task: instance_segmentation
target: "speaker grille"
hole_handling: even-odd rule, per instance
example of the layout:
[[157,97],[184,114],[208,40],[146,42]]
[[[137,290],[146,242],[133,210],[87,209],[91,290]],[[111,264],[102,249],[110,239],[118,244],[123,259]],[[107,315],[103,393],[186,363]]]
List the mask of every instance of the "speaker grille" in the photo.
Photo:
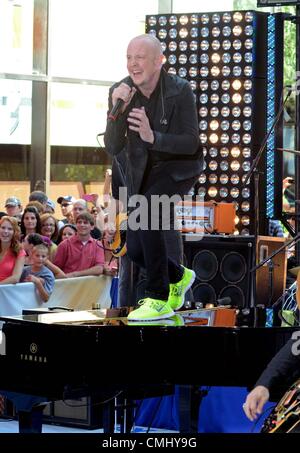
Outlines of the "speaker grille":
[[201,283],[196,285],[193,289],[193,297],[195,302],[201,302],[204,304],[208,304],[210,303],[215,304],[216,302],[216,293],[213,287],[210,285],[206,283]]
[[211,280],[216,276],[218,269],[218,260],[215,254],[208,250],[203,250],[198,252],[195,256],[193,260],[192,267],[195,272],[197,277],[200,281],[207,282]]
[[184,250],[187,260],[187,266],[193,269],[196,274],[196,279],[192,287],[195,302],[215,303],[219,298],[230,297],[232,306],[239,307],[249,307],[253,304],[252,295],[253,273],[249,272],[255,263],[255,238],[252,236],[231,236],[207,235],[203,236],[197,240],[195,238],[191,241],[187,234],[184,244]]
[[220,271],[223,278],[226,282],[233,283],[237,283],[243,280],[245,276],[247,271],[247,267],[246,262],[243,256],[239,253],[234,252],[230,252],[225,255],[221,260]]
[[223,298],[228,297],[231,299],[231,305],[238,308],[245,308],[245,298],[244,293],[240,287],[234,285],[230,285],[228,286],[223,288],[220,292],[218,296],[219,299]]

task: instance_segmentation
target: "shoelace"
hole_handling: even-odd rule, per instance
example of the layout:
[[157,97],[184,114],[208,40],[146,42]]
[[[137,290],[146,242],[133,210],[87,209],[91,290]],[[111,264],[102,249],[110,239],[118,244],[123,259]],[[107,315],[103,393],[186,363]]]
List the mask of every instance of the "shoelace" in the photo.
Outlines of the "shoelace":
[[152,300],[149,304],[151,308],[152,308],[158,311],[160,310],[163,304],[161,302],[154,300]]
[[155,300],[148,301],[150,300],[146,298],[147,299],[141,299],[138,303],[138,305],[143,306],[141,305],[148,304],[149,306],[149,307],[154,309],[158,311],[160,310],[163,303]]

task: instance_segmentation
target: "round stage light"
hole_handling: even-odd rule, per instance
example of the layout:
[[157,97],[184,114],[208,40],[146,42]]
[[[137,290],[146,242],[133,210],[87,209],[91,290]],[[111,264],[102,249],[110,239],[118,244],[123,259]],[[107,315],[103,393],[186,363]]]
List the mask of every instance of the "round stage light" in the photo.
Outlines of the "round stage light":
[[178,71],[178,75],[183,78],[185,78],[187,74],[187,69],[184,67],[180,67]]
[[230,194],[232,198],[237,198],[239,196],[240,192],[238,188],[236,187],[235,187],[230,190]]
[[210,129],[214,131],[216,131],[219,127],[219,122],[216,120],[212,120],[209,124]]
[[207,51],[209,48],[209,42],[207,40],[203,40],[202,42],[201,40],[200,47],[202,51]]
[[214,147],[211,147],[209,150],[209,155],[213,158],[215,158],[218,154],[218,149]]
[[229,179],[227,174],[221,174],[220,177],[220,183],[223,184],[227,184]]
[[212,198],[215,198],[217,196],[218,192],[217,188],[214,186],[210,186],[212,187],[209,187],[208,191],[208,195]]
[[[222,147],[220,150],[220,154],[222,158],[228,157],[229,153],[229,149],[226,147]],[[222,161],[220,165],[223,170],[224,167],[222,165]],[[228,166],[227,167],[228,169]]]
[[220,195],[222,198],[226,198],[228,195],[228,188],[224,187],[221,187],[219,191]]
[[230,178],[232,184],[235,185],[239,184],[240,180],[239,176],[236,174],[232,174]]
[[213,117],[217,117],[219,115],[219,111],[218,107],[212,107],[210,110],[210,115]]
[[207,107],[201,107],[199,110],[199,115],[202,117],[206,117],[208,115],[208,111]]
[[222,74],[224,77],[228,77],[230,75],[231,71],[230,67],[225,65],[226,66],[223,66],[221,70]]
[[231,156],[236,159],[237,158],[240,156],[240,149],[237,147],[233,147],[231,150]]
[[167,23],[167,18],[164,16],[160,16],[158,20],[159,25],[162,27],[166,25]]
[[198,179],[199,183],[201,184],[205,184],[206,180],[206,174],[202,173],[201,173]]
[[163,29],[160,29],[158,33],[158,38],[161,39],[165,39],[167,36],[167,30]]
[[192,14],[190,18],[190,23],[193,25],[197,25],[199,20],[198,18],[198,14]]
[[213,160],[211,160],[208,164],[209,169],[212,171],[213,171],[217,170],[218,166],[218,165],[217,161]]
[[245,147],[244,149],[243,147],[242,154],[244,158],[250,158],[251,156],[251,149],[247,147]]
[[220,169],[223,171],[227,171],[229,167],[228,161],[222,160],[220,163]]
[[217,134],[214,133],[210,135],[209,138],[210,142],[214,144],[216,144],[218,142],[219,138]]
[[172,27],[176,25],[177,23],[177,16],[175,15],[171,15],[169,19],[169,23]]
[[219,23],[221,19],[219,14],[218,13],[214,13],[212,16],[212,22],[213,24],[217,24]]
[[176,41],[170,41],[169,45],[168,46],[168,47],[171,52],[175,52],[177,48],[177,44]]
[[188,16],[186,15],[182,15],[179,17],[179,21],[181,25],[186,25],[188,22]]
[[218,180],[218,178],[216,174],[213,173],[209,175],[209,183],[212,184],[216,184]]
[[233,21],[237,23],[241,22],[243,19],[243,14],[240,12],[235,12],[233,15]]
[[169,36],[171,39],[175,39],[177,36],[177,30],[175,28],[171,28],[169,31]]
[[224,132],[225,131],[229,130],[230,126],[230,122],[226,120],[223,120],[221,123],[221,128]]
[[230,49],[232,45],[231,41],[227,39],[225,39],[222,44],[223,49],[226,51]]
[[185,54],[180,54],[178,58],[179,64],[183,65],[186,64],[187,60],[187,55]]
[[220,45],[221,45],[219,40],[213,40],[211,44],[212,49],[215,51],[219,50],[220,49]]
[[180,41],[179,44],[179,49],[181,52],[185,52],[186,51],[188,46],[186,41]]
[[193,52],[197,50],[198,49],[198,45],[197,41],[194,40],[190,42],[189,46],[191,51],[193,51]]
[[183,27],[184,28],[180,28],[179,31],[179,35],[181,39],[185,39],[188,35],[188,32],[187,28]]
[[232,123],[232,128],[234,131],[238,131],[241,127],[241,125],[240,121],[236,120],[235,119]]
[[250,209],[250,203],[247,201],[243,201],[241,205],[241,210],[244,212],[248,212]]

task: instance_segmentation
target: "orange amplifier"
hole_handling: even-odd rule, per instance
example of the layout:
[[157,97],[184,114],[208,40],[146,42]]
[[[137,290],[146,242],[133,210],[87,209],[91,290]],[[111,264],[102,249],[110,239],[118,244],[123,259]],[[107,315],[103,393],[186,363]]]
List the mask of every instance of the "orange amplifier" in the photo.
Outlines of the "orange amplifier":
[[235,229],[235,203],[230,203],[209,201],[209,202],[183,201],[176,204],[176,217],[179,224],[179,229],[185,233],[223,233],[232,234]]
[[236,325],[236,310],[232,308],[219,307],[215,307],[210,309],[186,310],[179,311],[180,316],[184,319],[185,326],[192,326],[196,325],[209,326],[232,327]]

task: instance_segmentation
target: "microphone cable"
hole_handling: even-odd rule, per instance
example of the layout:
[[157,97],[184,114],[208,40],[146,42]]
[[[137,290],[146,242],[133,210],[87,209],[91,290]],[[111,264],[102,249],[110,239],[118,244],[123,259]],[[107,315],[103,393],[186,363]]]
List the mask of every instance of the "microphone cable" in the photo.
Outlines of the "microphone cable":
[[106,132],[102,132],[98,134],[97,133],[96,138],[97,142],[100,148],[105,148],[104,143],[100,143],[99,138],[99,137],[103,137],[105,133]]

